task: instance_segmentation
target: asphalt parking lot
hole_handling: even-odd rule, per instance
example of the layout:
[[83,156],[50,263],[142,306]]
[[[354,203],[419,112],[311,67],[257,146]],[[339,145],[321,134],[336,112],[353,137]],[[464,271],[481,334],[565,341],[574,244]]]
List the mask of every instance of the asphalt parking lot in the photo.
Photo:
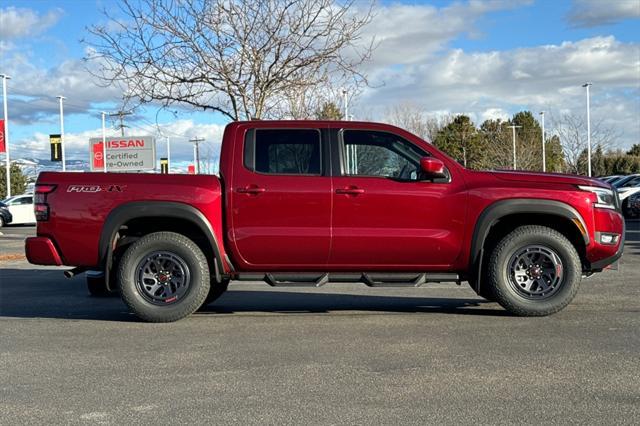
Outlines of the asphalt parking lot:
[[23,238],[33,232],[33,227],[0,228],[0,355],[0,424],[247,424],[486,424],[490,423],[569,424],[637,424],[640,413],[640,222],[629,222],[626,249],[619,271],[607,271],[585,280],[576,300],[561,313],[545,318],[518,318],[509,316],[498,305],[481,300],[468,287],[443,284],[414,289],[370,289],[362,285],[330,284],[319,289],[272,289],[264,284],[231,283],[229,292],[211,307],[175,324],[149,324],[138,322],[118,298],[96,299],[87,296],[82,276],[67,281],[58,268],[36,268],[10,255],[21,250]]

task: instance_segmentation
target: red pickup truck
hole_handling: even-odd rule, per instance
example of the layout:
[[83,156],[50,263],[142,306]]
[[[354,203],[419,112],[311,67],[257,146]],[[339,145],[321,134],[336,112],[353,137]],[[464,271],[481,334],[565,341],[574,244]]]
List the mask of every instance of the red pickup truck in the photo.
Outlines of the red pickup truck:
[[320,286],[328,282],[361,282],[370,286],[418,286],[431,282],[468,282],[477,293],[519,316],[549,315],[564,308],[576,295],[582,276],[603,270],[623,254],[624,224],[617,195],[608,184],[584,177],[552,174],[468,170],[430,144],[401,129],[378,123],[325,121],[254,121],[230,123],[225,130],[221,149],[220,176],[105,173],[40,173],[35,190],[37,236],[26,240],[26,256],[34,264],[75,266],[67,275],[93,270],[88,280],[90,292],[119,291],[126,305],[143,320],[158,322],[175,321],[190,314],[224,293],[230,280],[263,280],[271,285]]

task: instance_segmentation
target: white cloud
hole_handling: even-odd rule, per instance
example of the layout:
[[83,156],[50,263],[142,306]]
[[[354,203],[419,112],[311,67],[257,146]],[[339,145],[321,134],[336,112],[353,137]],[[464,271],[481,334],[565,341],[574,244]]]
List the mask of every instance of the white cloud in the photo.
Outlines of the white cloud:
[[386,6],[381,6],[376,9],[374,18],[369,26],[365,30],[362,38],[364,42],[376,41],[376,49],[370,63],[365,65],[371,69],[376,69],[381,66],[410,64],[418,62],[437,52],[442,51],[453,39],[465,35],[475,38],[479,36],[478,31],[474,28],[476,21],[489,12],[497,10],[514,8],[532,3],[532,0],[471,0],[464,3],[456,2],[449,6],[441,8],[426,4],[402,4],[396,3]]
[[567,16],[568,23],[575,27],[591,27],[603,25],[609,25],[627,19],[636,19],[640,18],[640,1],[636,0],[573,0],[573,5]]
[[[386,107],[408,101],[421,105],[427,110],[467,111],[477,118],[498,114],[513,113],[523,109],[530,109],[534,111],[568,109],[576,113],[582,113],[584,109],[584,90],[579,86],[586,81],[593,81],[592,94],[593,114],[597,114],[599,106],[625,104],[626,113],[619,116],[616,124],[626,129],[621,140],[622,146],[637,143],[639,135],[637,118],[640,114],[640,104],[627,92],[640,89],[640,43],[623,43],[611,36],[588,38],[580,41],[502,51],[482,52],[467,52],[461,49],[455,49],[431,56],[402,68],[385,67],[378,73],[386,79],[383,87],[366,89],[360,102],[364,105],[382,105]],[[619,121],[620,117],[628,117],[623,123]]]
[[15,38],[26,37],[30,37],[41,33],[56,23],[62,15],[62,11],[59,9],[52,10],[43,15],[40,15],[31,9],[25,8],[18,8],[12,6],[0,9],[0,38],[5,40]]
[[507,111],[501,108],[489,108],[485,110],[480,114],[480,121],[490,120],[494,120],[499,119],[504,121],[508,120],[511,116]]
[[56,114],[58,110],[58,101],[55,96],[62,95],[66,97],[65,106],[65,113],[84,113],[91,109],[92,104],[103,102],[121,102],[122,90],[116,86],[99,87],[83,61],[74,59],[64,61],[51,68],[43,68],[31,63],[27,57],[20,52],[14,52],[7,62],[6,73],[13,77],[8,84],[8,91],[12,95],[11,106],[11,118],[18,124],[27,124],[52,114]]

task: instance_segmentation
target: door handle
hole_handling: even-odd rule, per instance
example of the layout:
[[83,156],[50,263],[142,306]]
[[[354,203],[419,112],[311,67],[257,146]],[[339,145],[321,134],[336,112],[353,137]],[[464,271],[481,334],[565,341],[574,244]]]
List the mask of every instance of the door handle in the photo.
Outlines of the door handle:
[[350,187],[346,188],[336,189],[336,194],[357,195],[362,194],[366,191],[365,190],[360,188],[354,187]]
[[250,185],[242,188],[238,188],[236,191],[239,193],[253,194],[255,195],[263,193],[267,190],[266,189],[261,187],[258,187],[254,185]]

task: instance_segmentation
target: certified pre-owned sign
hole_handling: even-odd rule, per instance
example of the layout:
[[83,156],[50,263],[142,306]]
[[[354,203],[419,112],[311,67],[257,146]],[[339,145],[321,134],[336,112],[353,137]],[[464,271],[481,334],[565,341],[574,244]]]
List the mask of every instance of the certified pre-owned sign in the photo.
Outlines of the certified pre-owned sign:
[[126,136],[128,137],[110,138],[106,138],[106,159],[104,158],[104,154],[102,138],[90,138],[90,144],[91,166],[91,171],[102,171],[106,162],[107,171],[134,171],[151,170],[155,169],[156,152],[155,151],[155,139],[150,136]]

